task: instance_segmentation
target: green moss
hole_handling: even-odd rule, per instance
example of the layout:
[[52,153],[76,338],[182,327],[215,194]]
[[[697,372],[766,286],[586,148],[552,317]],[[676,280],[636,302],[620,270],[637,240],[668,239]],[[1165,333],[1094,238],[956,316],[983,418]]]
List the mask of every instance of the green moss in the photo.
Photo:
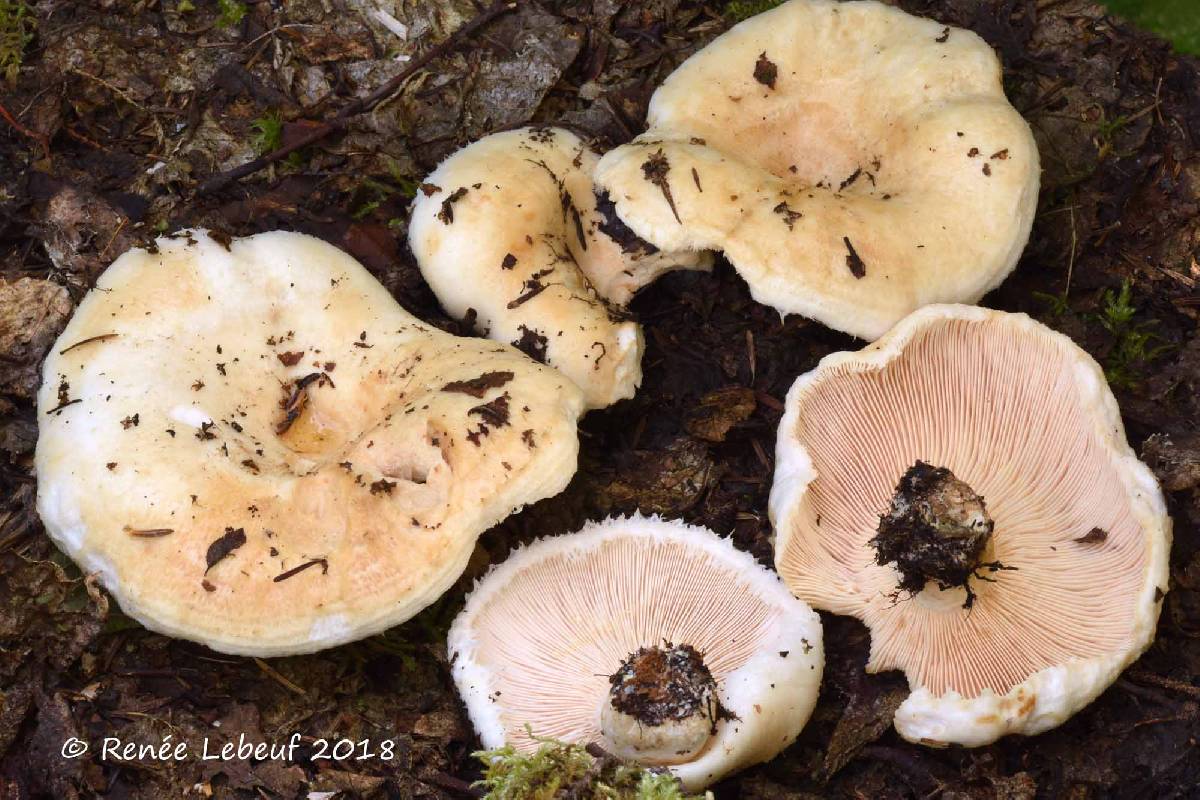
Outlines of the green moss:
[[252,121],[250,126],[254,132],[252,136],[252,145],[257,153],[262,155],[282,147],[283,122],[278,112],[272,111]]
[[[365,218],[382,205],[385,200],[394,195],[410,199],[415,196],[418,186],[416,181],[404,175],[394,160],[384,155],[385,164],[395,185],[367,177],[361,180],[354,193],[355,201],[352,215],[357,221]],[[442,620],[447,629],[451,620]],[[418,620],[426,616],[422,615]]]
[[1179,52],[1200,54],[1200,4],[1193,0],[1102,0],[1109,10],[1143,28],[1170,39]]
[[239,24],[247,12],[247,7],[243,3],[236,0],[218,0],[219,15],[216,22],[218,28],[230,27]]
[[359,184],[355,194],[358,199],[354,206],[352,217],[356,220],[364,219],[378,208],[395,190],[385,184],[370,178],[364,178]]
[[781,5],[784,0],[733,0],[724,7],[725,16],[736,23]]
[[416,180],[406,175],[401,165],[393,158],[385,154],[381,154],[382,159],[388,171],[389,175],[397,187],[398,192],[403,196],[410,199],[415,197],[419,185]]
[[686,795],[673,775],[626,764],[614,758],[596,759],[582,747],[549,739],[538,739],[540,746],[534,754],[520,753],[510,746],[474,753],[485,766],[485,774],[478,786],[486,790],[485,800],[553,800],[570,789],[573,797],[583,800],[701,800],[712,795]]
[[1157,324],[1157,320],[1135,322],[1138,309],[1132,303],[1132,283],[1126,278],[1119,291],[1106,290],[1101,298],[1102,306],[1099,321],[1114,340],[1105,361],[1105,374],[1110,384],[1123,388],[1132,388],[1138,384],[1140,369],[1172,347],[1152,330]]
[[1070,310],[1068,300],[1065,294],[1055,294],[1038,291],[1033,291],[1032,296],[1044,304],[1046,308],[1048,315],[1055,318],[1065,316]]
[[25,50],[29,43],[33,40],[36,21],[27,3],[23,0],[0,0],[0,75],[10,85],[15,84],[19,70],[22,64]]

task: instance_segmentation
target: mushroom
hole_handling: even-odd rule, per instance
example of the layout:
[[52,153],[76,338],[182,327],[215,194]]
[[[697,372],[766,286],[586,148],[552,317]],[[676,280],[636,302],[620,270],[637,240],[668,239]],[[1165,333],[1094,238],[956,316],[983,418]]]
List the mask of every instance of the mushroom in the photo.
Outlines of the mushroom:
[[821,629],[817,614],[792,596],[774,574],[708,530],[656,518],[634,517],[587,524],[579,533],[540,540],[517,551],[479,582],[450,630],[448,644],[456,683],[485,748],[509,745],[532,753],[540,736],[601,746],[620,756],[668,768],[693,792],[743,767],[772,758],[795,739],[815,705],[823,664]]
[[913,309],[934,302],[975,302],[1010,274],[1029,235],[1038,195],[1038,154],[1029,126],[1004,98],[999,61],[988,45],[972,32],[944,26],[872,1],[794,0],[737,25],[691,57],[662,83],[651,99],[647,133],[603,156],[595,177],[615,202],[617,214],[636,234],[666,251],[720,249],[747,283],[754,298],[785,313],[798,313],[855,336],[875,339]]
[[641,379],[641,328],[620,310],[639,288],[670,268],[709,269],[711,260],[701,253],[664,253],[633,235],[616,217],[610,200],[594,191],[592,176],[598,157],[574,134],[558,128],[527,128],[490,135],[454,153],[422,183],[413,206],[408,240],[423,274],[448,314],[468,319],[489,338],[510,342],[538,360],[560,369],[583,389],[589,408],[600,408],[633,395]]
[[126,613],[153,630],[201,642],[221,652],[266,656],[309,652],[373,634],[413,616],[451,586],[464,568],[479,534],[521,506],[561,491],[576,468],[580,391],[562,376],[504,345],[448,335],[414,319],[350,256],[312,237],[279,231],[233,240],[196,231],[158,240],[149,250],[133,249],[115,260],[77,310],[44,365],[36,456],[39,512],[52,539],[86,571],[96,572]]
[[777,569],[794,594],[819,608],[860,618],[870,629],[872,641],[867,671],[904,670],[912,690],[895,715],[895,727],[904,738],[924,744],[984,745],[1008,733],[1037,734],[1060,724],[1102,692],[1151,643],[1166,582],[1171,525],[1158,484],[1127,444],[1118,408],[1098,365],[1070,340],[1023,315],[955,305],[932,305],[914,313],[874,344],[857,353],[834,353],[796,381],[788,396],[777,442],[777,465],[770,499]]

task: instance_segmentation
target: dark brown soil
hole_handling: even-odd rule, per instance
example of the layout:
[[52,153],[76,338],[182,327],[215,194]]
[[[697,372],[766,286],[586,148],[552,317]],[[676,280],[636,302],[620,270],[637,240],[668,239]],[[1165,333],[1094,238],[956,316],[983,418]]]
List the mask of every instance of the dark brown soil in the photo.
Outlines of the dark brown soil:
[[[469,755],[478,745],[449,680],[443,636],[471,581],[520,541],[575,529],[584,519],[639,509],[709,526],[768,562],[770,529],[765,511],[781,400],[793,379],[831,351],[859,346],[849,338],[756,304],[731,270],[667,276],[632,304],[646,331],[645,383],[637,397],[583,421],[581,469],[567,492],[511,518],[484,536],[459,586],[413,621],[377,638],[317,655],[268,661],[229,657],[149,633],[122,615],[48,543],[34,514],[31,460],[37,425],[31,401],[39,360],[79,299],[113,257],[156,231],[201,224],[237,235],[283,227],[314,233],[356,255],[414,313],[451,331],[462,327],[442,314],[403,246],[408,196],[442,155],[487,132],[535,120],[569,125],[606,147],[639,131],[650,91],[681,59],[729,25],[720,0],[575,0],[527,2],[407,84],[398,95],[300,155],[210,196],[195,196],[200,180],[254,157],[257,145],[291,141],[403,68],[392,56],[429,47],[475,12],[469,1],[252,0],[242,21],[219,28],[215,0],[194,0],[196,12],[177,14],[178,0],[39,0],[39,29],[15,89],[0,91],[0,101],[22,130],[0,119],[0,269],[0,470],[0,798],[305,798],[310,791],[344,791],[347,797],[456,797],[478,773]],[[1035,739],[1009,738],[987,748],[934,750],[905,744],[891,731],[890,718],[906,689],[900,675],[864,675],[869,637],[859,623],[826,615],[827,673],[820,702],[800,741],[775,760],[714,787],[718,798],[1174,798],[1200,795],[1200,393],[1200,264],[1200,81],[1195,60],[1173,56],[1164,42],[1117,24],[1085,0],[900,0],[906,9],[979,31],[1003,56],[1008,93],[1037,131],[1044,167],[1041,211],[1020,268],[986,304],[1027,312],[1069,335],[1107,366],[1133,443],[1164,480],[1175,521],[1172,578],[1154,646],[1100,699],[1060,728]],[[145,743],[238,740],[285,742],[293,730],[304,735],[295,758],[103,762],[97,752],[104,736]],[[394,759],[312,760],[318,737],[396,740]],[[412,41],[402,42],[366,14],[382,4],[398,10]],[[93,744],[85,758],[64,759],[60,747],[72,735]]]
[[971,607],[975,596],[970,580],[991,580],[980,574],[980,570],[999,569],[999,564],[982,564],[982,557],[993,533],[994,523],[987,514],[985,500],[946,468],[918,461],[901,476],[888,510],[880,518],[876,535],[870,542],[876,550],[876,563],[883,565],[893,564],[900,577],[897,586],[896,601],[905,593],[910,597],[922,590],[932,580],[943,590],[958,586],[966,589],[965,607]]
[[657,726],[669,721],[683,720],[698,713],[710,713],[714,731],[717,719],[714,703],[715,685],[712,675],[699,652],[690,645],[664,643],[663,647],[643,647],[632,653],[609,678],[611,703],[614,708],[648,726]]

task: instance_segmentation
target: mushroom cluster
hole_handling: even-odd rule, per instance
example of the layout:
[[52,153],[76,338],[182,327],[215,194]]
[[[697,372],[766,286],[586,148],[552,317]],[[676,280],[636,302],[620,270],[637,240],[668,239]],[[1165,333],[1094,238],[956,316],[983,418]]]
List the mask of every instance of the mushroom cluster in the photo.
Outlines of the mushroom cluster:
[[874,339],[915,308],[934,302],[975,302],[1011,272],[1029,235],[1038,195],[1038,154],[1029,126],[1004,97],[999,59],[977,34],[919,18],[874,1],[793,0],[737,25],[687,60],[652,95],[646,133],[606,154],[596,170],[597,183],[610,195],[620,218],[641,238],[668,251],[720,249],[748,284],[755,299],[786,313],[798,313],[855,336]]
[[411,617],[449,588],[465,567],[477,535],[521,506],[561,491],[575,470],[581,395],[568,379],[505,345],[451,336],[416,321],[357,261],[314,237],[277,232],[234,240],[187,232],[117,258],[80,306],[44,365],[36,456],[39,512],[52,539],[86,571],[96,572],[126,613],[153,629],[231,653],[277,655],[312,651],[373,634]]
[[996,54],[975,34],[914,17],[873,0],[793,0],[735,27],[682,64],[653,95],[647,133],[601,157],[566,129],[535,127],[493,134],[451,155],[419,186],[408,234],[411,248],[442,307],[492,340],[454,337],[415,320],[351,257],[311,237],[279,232],[236,239],[189,231],[119,257],[80,306],[44,366],[36,460],[39,511],[51,537],[145,626],[232,653],[269,656],[306,652],[364,637],[412,617],[459,578],[480,533],[523,505],[561,492],[576,468],[578,416],[632,396],[641,380],[642,331],[623,309],[640,288],[668,269],[707,269],[721,249],[760,301],[876,342],[860,352],[833,354],[793,384],[780,425],[771,505],[777,574],[710,531],[656,518],[611,519],[522,547],[478,582],[448,635],[453,677],[485,747],[536,748],[538,736],[599,745],[616,756],[671,771],[691,791],[774,756],[795,740],[815,706],[823,664],[822,629],[812,606],[861,618],[873,633],[869,670],[903,669],[913,690],[894,717],[899,734],[918,743],[982,745],[1008,733],[1034,734],[1058,725],[1097,696],[1152,640],[1166,581],[1171,526],[1157,482],[1131,451],[1100,367],[1068,339],[1023,316],[940,302],[975,302],[1011,272],[1029,234],[1038,192],[1038,154],[1028,126],[1004,97]]
[[1150,645],[1166,585],[1171,525],[1157,481],[1126,443],[1119,411],[1099,366],[1069,339],[1024,316],[965,306],[930,306],[915,313],[862,352],[833,354],[793,384],[780,426],[770,511],[776,532],[776,568],[792,590],[815,607],[862,618],[872,632],[869,671],[904,670],[913,691],[894,716],[901,736],[920,743],[982,745],[1008,733],[1034,734],[1055,727],[1092,700]]
[[666,766],[691,790],[700,789],[738,769],[773,757],[795,739],[815,705],[823,664],[822,633],[818,615],[788,592],[776,575],[708,530],[653,518],[635,517],[590,524],[577,533],[542,539],[516,552],[479,582],[450,631],[448,645],[455,680],[485,747],[508,743],[524,750],[537,749],[536,735],[600,744],[615,754],[646,764]]
[[451,155],[421,185],[413,205],[408,241],[424,276],[448,314],[465,319],[489,338],[511,343],[535,359],[556,367],[582,388],[589,408],[600,408],[633,396],[641,380],[642,332],[621,309],[638,289],[671,268],[708,269],[712,261],[702,252],[665,253],[632,234],[614,214],[611,201],[594,188],[592,176],[599,158],[577,136],[560,128],[527,128],[489,135]]

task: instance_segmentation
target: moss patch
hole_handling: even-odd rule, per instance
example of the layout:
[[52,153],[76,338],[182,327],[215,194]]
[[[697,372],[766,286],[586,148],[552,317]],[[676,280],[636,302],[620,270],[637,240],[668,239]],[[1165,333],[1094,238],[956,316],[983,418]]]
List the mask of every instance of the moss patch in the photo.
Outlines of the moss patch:
[[1200,55],[1200,5],[1194,0],[1102,0],[1103,4],[1113,12],[1141,27],[1157,33],[1172,41],[1178,51]]
[[684,793],[677,780],[668,773],[654,772],[628,764],[606,754],[592,755],[585,747],[542,738],[540,748],[533,754],[520,753],[510,746],[474,753],[485,766],[484,778],[477,784],[486,791],[486,800],[550,800],[564,795],[583,800],[701,800],[712,795],[689,795]]
[[23,61],[25,49],[34,37],[35,18],[25,0],[0,0],[0,77],[10,85],[15,83],[19,69]]

